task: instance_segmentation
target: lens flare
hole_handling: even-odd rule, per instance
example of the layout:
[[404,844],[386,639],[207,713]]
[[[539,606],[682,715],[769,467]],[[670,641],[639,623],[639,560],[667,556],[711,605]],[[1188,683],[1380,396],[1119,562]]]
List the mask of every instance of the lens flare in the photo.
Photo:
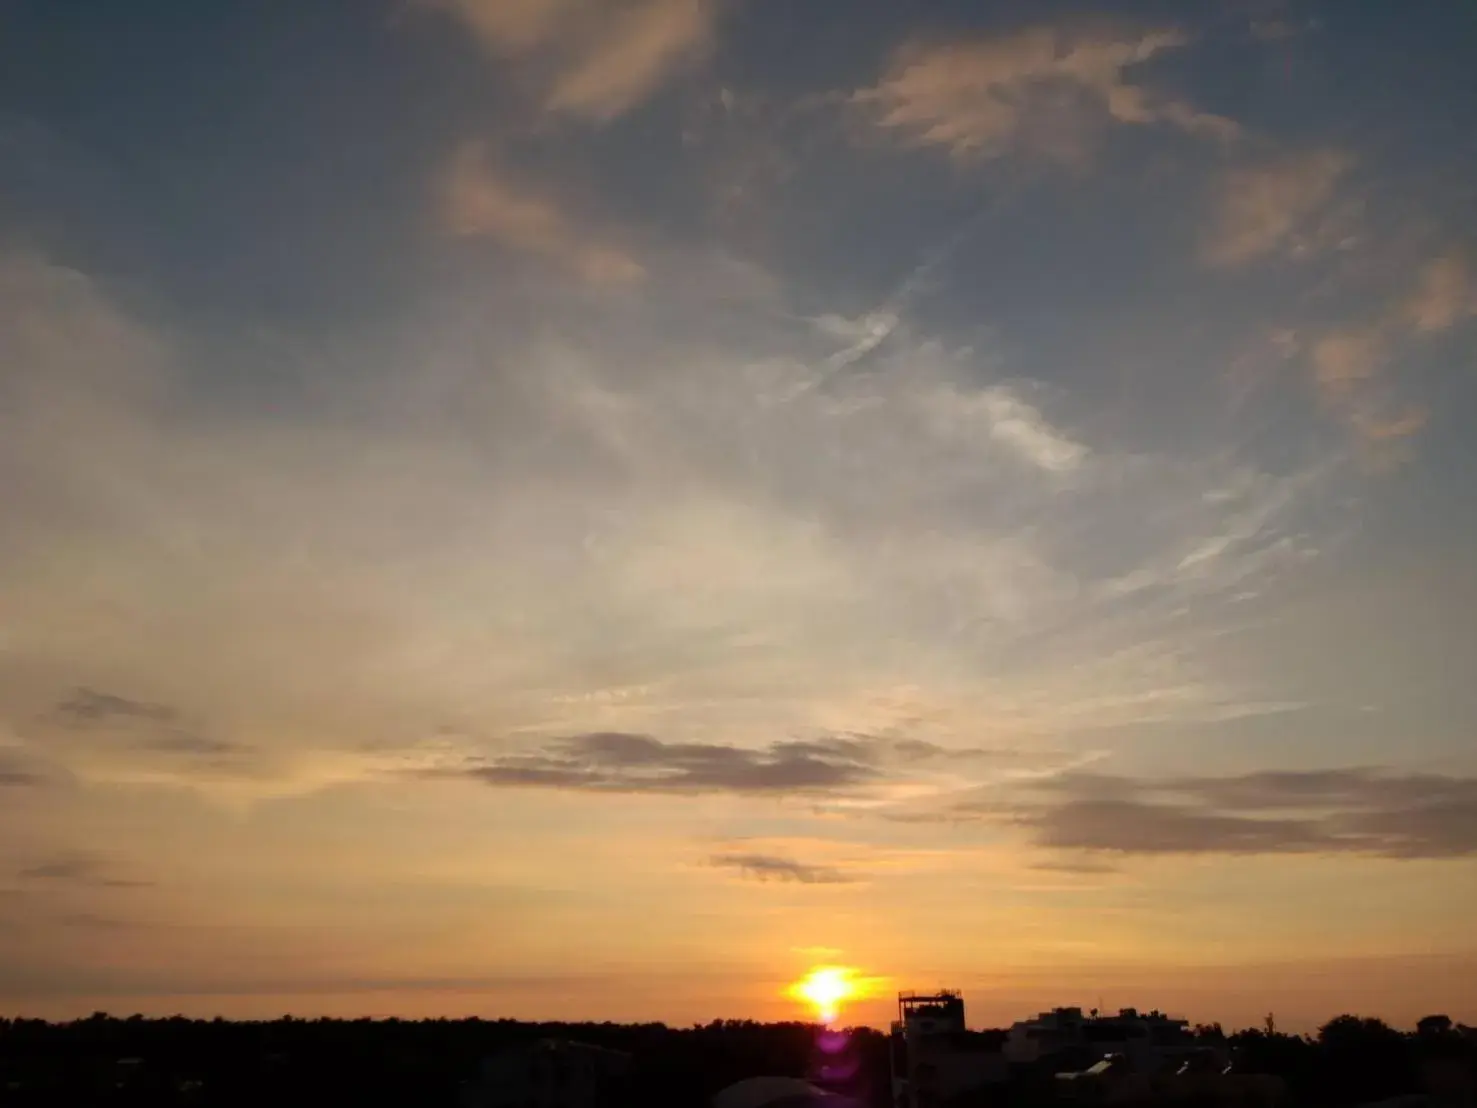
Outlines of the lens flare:
[[804,1002],[812,1008],[820,1022],[828,1025],[834,1023],[838,1017],[843,1003],[863,995],[864,986],[855,969],[843,966],[820,966],[814,968],[804,977],[790,986],[788,993],[791,998]]

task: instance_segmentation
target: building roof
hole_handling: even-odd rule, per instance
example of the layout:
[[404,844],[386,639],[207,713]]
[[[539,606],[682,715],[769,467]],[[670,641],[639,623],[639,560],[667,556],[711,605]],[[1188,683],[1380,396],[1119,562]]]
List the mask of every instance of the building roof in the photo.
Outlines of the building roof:
[[729,1086],[715,1094],[712,1100],[713,1108],[761,1108],[782,1101],[809,1099],[829,1099],[831,1094],[801,1079],[781,1076],[760,1076],[746,1079]]

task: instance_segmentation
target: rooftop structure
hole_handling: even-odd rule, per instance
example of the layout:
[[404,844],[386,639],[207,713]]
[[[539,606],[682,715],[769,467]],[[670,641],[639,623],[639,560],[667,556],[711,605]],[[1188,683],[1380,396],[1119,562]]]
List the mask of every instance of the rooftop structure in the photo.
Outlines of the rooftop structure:
[[962,993],[956,990],[943,989],[933,993],[903,992],[898,993],[898,1017],[897,1026],[916,1035],[931,1034],[943,1031],[963,1030],[965,1026]]
[[823,1101],[830,1105],[841,1105],[848,1102],[812,1084],[797,1078],[781,1076],[757,1076],[740,1081],[719,1091],[712,1097],[712,1108],[809,1108]]
[[1122,1055],[1138,1070],[1148,1072],[1177,1061],[1196,1046],[1186,1020],[1171,1018],[1156,1010],[1143,1014],[1132,1008],[1121,1008],[1116,1014],[1100,1015],[1095,1010],[1085,1015],[1078,1007],[1059,1007],[1011,1025],[1004,1051],[1012,1063],[1027,1064],[1059,1057],[1070,1065],[1089,1064],[1112,1054]]
[[962,994],[956,990],[941,990],[930,993],[903,992],[898,995],[898,1018],[892,1027],[891,1050],[892,1089],[895,1108],[933,1108],[964,1092],[1008,1079],[1009,1070],[998,1036],[968,1031]]

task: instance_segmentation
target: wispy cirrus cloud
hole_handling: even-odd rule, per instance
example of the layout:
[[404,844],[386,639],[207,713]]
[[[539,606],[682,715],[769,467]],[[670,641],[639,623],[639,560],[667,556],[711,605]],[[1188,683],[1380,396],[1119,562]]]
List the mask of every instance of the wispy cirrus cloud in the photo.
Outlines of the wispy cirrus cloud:
[[[184,426],[166,414],[189,400],[167,341],[121,314],[87,278],[20,266],[0,319],[0,350],[34,370],[4,408],[0,464],[41,476],[13,509],[27,525],[0,548],[0,599],[15,613],[1,685],[66,768],[90,780],[180,784],[225,796],[311,790],[336,781],[390,779],[415,767],[459,765],[496,784],[639,791],[721,789],[756,797],[792,788],[876,798],[901,784],[931,791],[1000,773],[928,753],[982,748],[1038,753],[1059,734],[1147,721],[1224,719],[1277,702],[1201,668],[1184,612],[1207,612],[1299,565],[1294,516],[1317,485],[1223,457],[1130,456],[1061,416],[1053,390],[1006,375],[993,352],[918,334],[902,304],[884,342],[839,369],[828,357],[856,346],[855,328],[820,328],[767,295],[739,298],[667,259],[647,279],[662,297],[610,296],[585,285],[550,340],[546,314],[525,312],[505,283],[457,290],[476,306],[424,333],[402,321],[403,348],[364,347],[355,378],[256,420]],[[488,758],[475,735],[628,735],[627,747],[537,745],[514,757]],[[775,744],[775,736],[858,733],[923,743],[904,772],[905,752]],[[101,405],[88,381],[118,361],[144,384]],[[99,576],[58,579],[55,567],[88,559],[101,544],[111,552]],[[672,311],[718,320],[720,337],[693,341]],[[112,462],[104,480],[95,463],[103,443]],[[251,490],[227,504],[219,488]]]
[[967,392],[944,389],[927,398],[929,416],[942,435],[975,434],[983,425],[992,438],[1029,465],[1050,473],[1068,473],[1078,469],[1089,454],[1088,448],[1051,424],[1039,409],[1017,392],[1001,385]]
[[958,159],[983,159],[1018,154],[1075,164],[1087,157],[1110,125],[1161,126],[1224,140],[1240,134],[1234,121],[1197,110],[1191,103],[1134,82],[1131,71],[1162,53],[1186,47],[1189,38],[1175,30],[1128,32],[1084,24],[1076,28],[1041,26],[989,38],[910,42],[896,51],[878,85],[853,93],[852,100],[882,129],[896,134],[909,145],[942,147]]
[[541,110],[598,123],[608,122],[641,104],[668,80],[701,60],[711,47],[719,11],[717,0],[430,0],[435,5],[457,18],[497,60],[516,63],[539,93]]

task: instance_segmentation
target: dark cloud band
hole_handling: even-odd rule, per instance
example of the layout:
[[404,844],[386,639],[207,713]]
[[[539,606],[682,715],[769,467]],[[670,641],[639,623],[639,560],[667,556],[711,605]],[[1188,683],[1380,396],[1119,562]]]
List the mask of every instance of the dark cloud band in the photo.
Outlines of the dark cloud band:
[[832,885],[853,883],[855,879],[837,868],[809,864],[785,857],[751,853],[716,854],[710,860],[710,865],[735,871],[748,878],[762,882],[771,881],[811,885]]
[[1348,853],[1394,858],[1451,858],[1477,854],[1477,779],[1433,774],[1396,774],[1367,766],[1304,772],[1262,772],[1226,777],[1184,777],[1154,780],[1073,773],[1035,783],[1008,796],[974,800],[951,809],[951,818],[986,819],[1024,828],[1038,845],[1054,849],[1143,854],[1253,854]]

